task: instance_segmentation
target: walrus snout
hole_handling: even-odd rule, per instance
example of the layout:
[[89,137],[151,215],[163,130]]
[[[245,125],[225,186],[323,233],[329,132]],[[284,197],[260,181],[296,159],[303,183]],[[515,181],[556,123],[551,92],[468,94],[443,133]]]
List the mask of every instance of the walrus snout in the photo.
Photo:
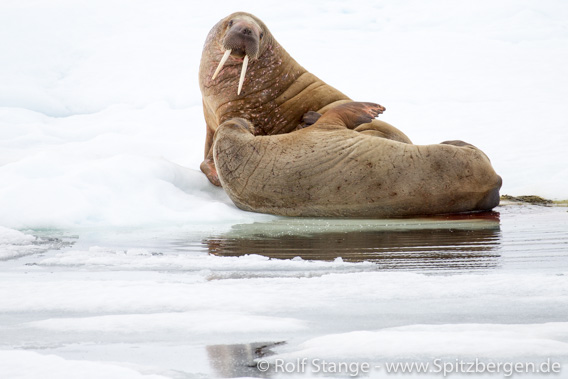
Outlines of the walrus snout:
[[259,27],[253,23],[245,20],[232,21],[233,22],[227,31],[223,40],[223,45],[226,50],[232,50],[231,55],[241,58],[247,56],[251,59],[256,59],[258,56],[261,32]]
[[228,29],[223,39],[222,44],[225,52],[219,64],[212,77],[213,81],[221,70],[223,66],[230,56],[233,56],[244,59],[238,86],[237,95],[240,95],[244,81],[249,59],[257,59],[259,54],[260,46],[260,41],[263,36],[261,29],[252,19],[238,19],[236,20],[230,20],[228,24]]

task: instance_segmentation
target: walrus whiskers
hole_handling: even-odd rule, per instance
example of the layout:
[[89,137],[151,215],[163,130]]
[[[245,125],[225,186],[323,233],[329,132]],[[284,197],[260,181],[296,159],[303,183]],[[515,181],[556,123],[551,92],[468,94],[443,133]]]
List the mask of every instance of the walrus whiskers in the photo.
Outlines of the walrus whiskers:
[[245,55],[242,68],[239,82],[237,94],[240,95],[241,89],[242,91],[242,87],[245,77],[246,71],[248,64],[249,59],[248,55]]
[[212,80],[214,80],[222,68],[229,57],[231,53],[231,49],[227,49],[224,54],[217,68],[212,77]]

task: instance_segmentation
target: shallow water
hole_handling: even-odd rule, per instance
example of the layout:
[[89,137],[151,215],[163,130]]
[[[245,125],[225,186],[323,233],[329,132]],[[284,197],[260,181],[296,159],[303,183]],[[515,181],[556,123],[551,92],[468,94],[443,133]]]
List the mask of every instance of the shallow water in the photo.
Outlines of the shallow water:
[[377,269],[402,270],[444,270],[465,271],[480,269],[525,269],[533,271],[545,271],[568,267],[568,211],[564,208],[508,205],[499,208],[496,212],[418,219],[386,220],[304,220],[292,219],[263,224],[246,224],[234,226],[230,232],[203,240],[211,254],[222,256],[239,256],[247,254],[260,254],[271,258],[286,259],[297,257],[313,260],[332,260],[340,256],[345,261],[354,262],[369,261],[377,264]]
[[276,259],[289,259],[300,258],[306,260],[332,261],[339,258],[346,262],[374,262],[376,270],[407,270],[433,272],[440,270],[448,270],[459,273],[474,270],[503,269],[516,269],[536,271],[545,271],[568,267],[568,210],[564,207],[551,207],[511,204],[499,207],[496,211],[472,214],[384,220],[287,218],[279,218],[271,221],[232,225],[228,230],[204,230],[194,229],[168,232],[131,230],[91,231],[67,233],[63,231],[30,231],[42,238],[35,244],[55,248],[70,246],[79,249],[95,246],[110,246],[123,249],[139,248],[160,251],[160,253],[209,254],[222,257],[236,257],[254,254]]
[[[478,356],[488,345],[502,343],[500,336],[515,325],[564,325],[568,311],[568,208],[525,205],[503,205],[494,212],[457,216],[386,220],[345,220],[276,218],[272,221],[215,228],[186,228],[164,231],[133,230],[27,231],[39,237],[30,245],[15,246],[9,257],[0,262],[0,353],[35,353],[8,361],[20,371],[27,361],[59,367],[67,376],[67,364],[81,362],[117,365],[144,374],[154,374],[169,378],[267,376],[256,369],[254,360],[272,354],[301,354],[304,344],[322,337],[354,332],[388,333],[395,328],[473,325],[482,335],[494,333],[483,325],[497,325],[498,332],[488,341],[476,341],[476,334],[455,339],[464,350],[460,356]],[[547,354],[566,364],[559,354],[568,350],[568,335],[561,327],[556,334],[547,331],[544,338],[551,338],[551,348],[535,347],[534,357],[525,341],[526,350],[517,352],[513,346],[497,351],[510,359],[527,360]],[[442,345],[429,352],[417,349],[403,354],[389,349],[374,352],[371,344],[371,357],[393,360],[437,354],[449,356]],[[445,338],[447,331],[433,330],[428,338]],[[367,359],[364,350],[351,356],[355,360]],[[416,332],[403,330],[403,338],[416,338]]]
[[392,270],[460,270],[485,269],[498,266],[499,250],[501,237],[498,213],[493,212],[480,215],[449,218],[416,219],[367,222],[367,225],[361,225],[358,221],[286,220],[276,222],[270,225],[237,225],[230,233],[206,239],[202,242],[207,245],[209,253],[221,256],[240,256],[248,254],[257,254],[277,259],[291,259],[298,257],[307,260],[333,260],[340,257],[345,262],[376,262],[377,269]]

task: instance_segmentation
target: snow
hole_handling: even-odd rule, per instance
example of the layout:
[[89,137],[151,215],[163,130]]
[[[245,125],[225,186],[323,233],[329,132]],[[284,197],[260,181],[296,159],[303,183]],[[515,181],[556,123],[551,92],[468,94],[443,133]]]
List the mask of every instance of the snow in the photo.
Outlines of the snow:
[[35,236],[23,233],[17,230],[12,229],[0,226],[0,261],[41,253],[51,249],[56,249],[64,247],[68,244],[60,240]]
[[36,250],[33,244],[35,237],[19,232],[19,231],[3,227],[0,227],[0,259],[7,259],[16,257],[30,253]]
[[[556,336],[568,334],[568,323],[547,323],[541,324],[506,325],[484,324],[436,325],[416,325],[384,329],[379,331],[362,331],[323,336],[311,339],[300,345],[302,349],[287,356],[283,354],[270,357],[271,362],[285,357],[289,360],[296,358],[310,357],[330,360],[369,359],[373,360],[379,357],[388,357],[396,359],[437,356],[468,357],[473,355],[479,358],[508,358],[512,356],[538,356],[546,358],[567,356],[568,352],[568,343],[562,340],[558,340]],[[465,345],[462,341],[469,341]]]
[[53,378],[72,377],[89,379],[105,378],[128,379],[163,379],[168,377],[156,375],[140,373],[139,371],[110,364],[106,364],[95,362],[74,361],[66,360],[56,356],[39,354],[31,352],[17,351],[0,351],[0,362],[2,362],[3,376],[10,378]]
[[[197,81],[199,58],[206,33],[217,20],[236,9],[234,2],[220,1],[213,10],[207,6],[176,1],[131,3],[127,1],[77,3],[63,0],[54,3],[4,1],[1,12],[3,57],[0,63],[0,210],[0,225],[19,229],[43,227],[144,226],[157,224],[250,221],[258,217],[236,210],[223,192],[211,187],[199,172],[205,130]],[[265,20],[276,37],[302,65],[355,99],[379,102],[388,108],[382,119],[398,127],[418,143],[428,144],[450,139],[464,139],[485,150],[504,179],[503,193],[515,195],[533,194],[560,199],[568,198],[568,172],[564,147],[568,142],[568,128],[562,111],[568,92],[566,13],[566,5],[560,2],[540,1],[462,4],[442,0],[432,4],[413,1],[394,3],[361,1],[347,3],[275,4],[268,6],[253,2],[239,3],[239,9],[249,10]],[[303,17],[292,9],[301,6]]]
[[[281,218],[239,211],[220,188],[214,188],[200,171],[205,133],[197,75],[203,41],[211,26],[229,13],[243,9],[260,17],[290,54],[308,70],[356,100],[378,102],[388,109],[380,118],[403,130],[415,143],[426,144],[460,138],[484,149],[504,181],[502,193],[568,199],[568,122],[563,111],[568,97],[568,2],[546,0],[456,2],[448,0],[267,2],[222,0],[210,3],[175,0],[25,1],[3,0],[0,6],[0,326],[0,370],[2,378],[163,378],[259,376],[248,367],[258,346],[274,344],[270,360],[312,358],[377,362],[481,357],[516,361],[555,359],[566,370],[568,348],[566,247],[568,222],[564,208],[500,207],[501,220],[325,220]],[[360,245],[353,261],[327,239],[334,235],[341,243],[341,232],[356,236],[383,233],[386,237],[378,262],[370,246]],[[296,246],[287,260],[254,254]],[[215,249],[230,243],[236,256],[224,256]],[[324,258],[300,259],[309,248]],[[417,233],[409,243],[408,233]]]

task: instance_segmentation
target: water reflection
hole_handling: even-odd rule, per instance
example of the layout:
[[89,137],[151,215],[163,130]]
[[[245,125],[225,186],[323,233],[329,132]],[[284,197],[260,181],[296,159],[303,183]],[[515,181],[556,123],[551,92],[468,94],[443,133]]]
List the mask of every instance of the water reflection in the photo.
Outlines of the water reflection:
[[285,342],[277,342],[275,343],[255,343],[227,345],[210,345],[206,347],[209,362],[212,368],[218,377],[232,378],[239,377],[266,377],[266,374],[259,371],[254,360],[260,358],[274,354],[270,348],[283,344]]
[[338,220],[316,219],[281,219],[267,223],[242,224],[234,226],[229,232],[219,236],[209,238],[204,241],[210,253],[219,256],[240,256],[248,254],[256,254],[279,259],[291,259],[297,257],[308,260],[333,260],[339,257],[348,262],[374,261],[383,269],[482,269],[496,267],[499,261],[500,232],[499,213],[495,212],[414,219],[382,220]]

